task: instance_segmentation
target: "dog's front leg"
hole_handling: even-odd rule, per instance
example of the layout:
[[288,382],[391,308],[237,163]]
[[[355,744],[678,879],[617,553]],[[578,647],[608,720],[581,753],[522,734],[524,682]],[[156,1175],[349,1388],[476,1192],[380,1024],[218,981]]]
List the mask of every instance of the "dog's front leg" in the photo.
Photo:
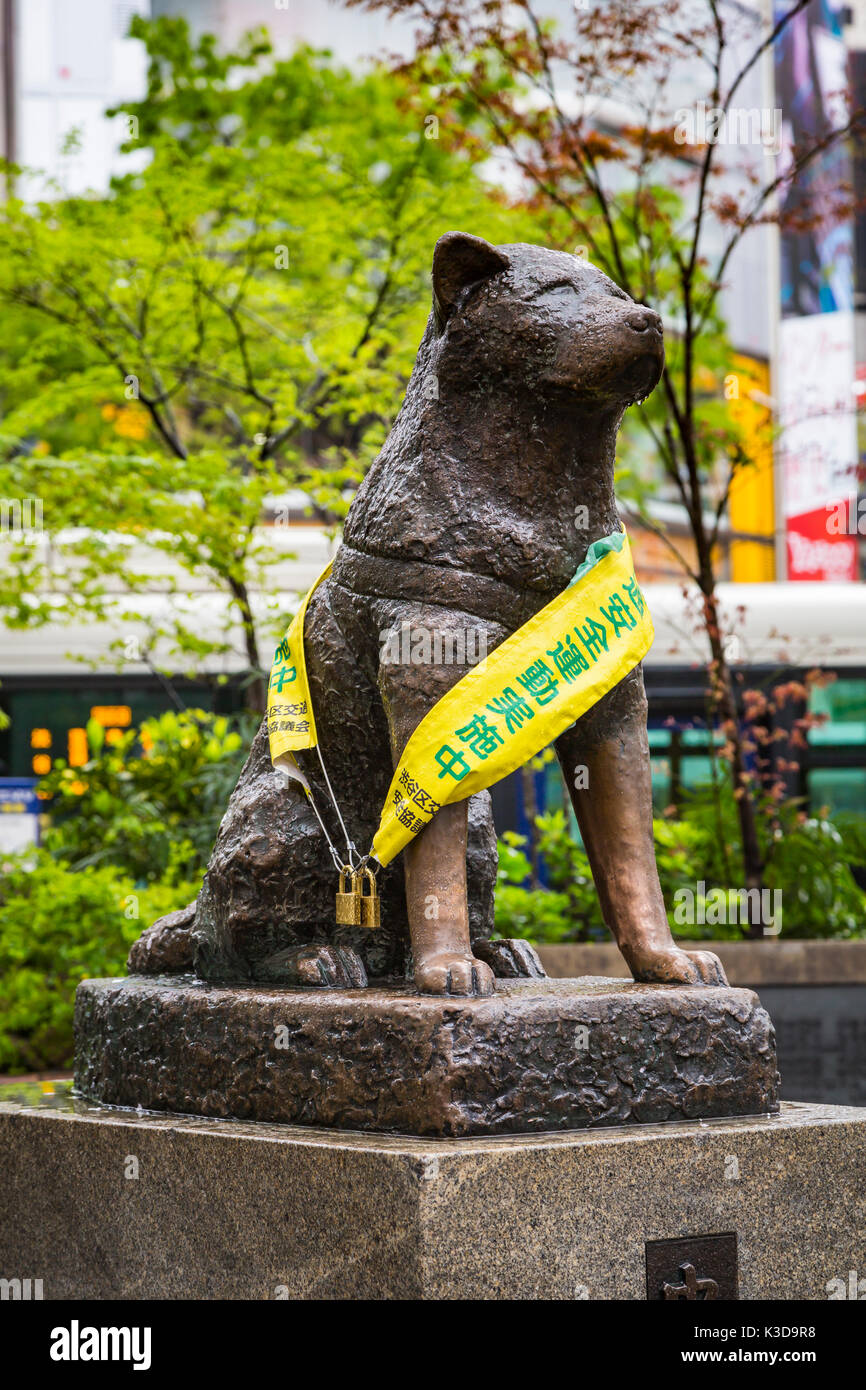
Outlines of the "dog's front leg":
[[466,873],[467,824],[468,801],[443,806],[431,823],[405,851],[405,871],[407,903],[416,986],[423,992],[461,995],[492,994],[495,976],[489,966],[473,956],[470,941]]
[[658,877],[653,839],[651,774],[646,725],[646,701],[642,675],[638,667],[559,738],[556,747],[590,863],[604,918],[636,980],[670,983],[727,984],[719,959],[710,952],[685,952],[677,946],[670,931]]
[[[419,836],[404,850],[406,894],[415,984],[422,993],[489,996],[495,988],[492,968],[472,954],[467,896],[467,836],[468,800],[443,806]],[[389,726],[393,764],[395,768],[408,740],[424,716],[468,668],[460,663],[437,664],[432,662],[382,663],[379,673],[379,686]],[[399,618],[412,616],[421,632],[462,634],[465,619],[441,610],[401,610],[388,626],[399,626]]]

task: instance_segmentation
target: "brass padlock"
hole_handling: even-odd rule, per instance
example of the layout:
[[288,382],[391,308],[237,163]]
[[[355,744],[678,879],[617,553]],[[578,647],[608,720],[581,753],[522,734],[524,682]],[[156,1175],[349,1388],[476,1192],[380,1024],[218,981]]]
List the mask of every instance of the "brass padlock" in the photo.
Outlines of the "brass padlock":
[[[336,925],[358,926],[362,924],[362,905],[361,890],[358,880],[358,874],[347,865],[340,869],[339,886],[336,896]],[[351,878],[351,891],[346,891],[345,883],[347,875]]]
[[[367,928],[378,928],[381,924],[381,901],[378,895],[375,875],[369,867],[364,867],[363,872],[364,877],[360,885],[360,901],[362,910],[361,925]],[[369,883],[370,889],[369,893],[364,894],[364,878]]]

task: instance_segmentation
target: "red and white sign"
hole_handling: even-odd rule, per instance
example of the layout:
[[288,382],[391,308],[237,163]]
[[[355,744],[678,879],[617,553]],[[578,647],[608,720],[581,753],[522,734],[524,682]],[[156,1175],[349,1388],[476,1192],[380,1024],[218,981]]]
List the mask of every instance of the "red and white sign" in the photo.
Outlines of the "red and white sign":
[[849,312],[838,311],[808,316],[783,319],[780,324],[778,410],[780,459],[783,477],[789,580],[841,582],[857,580],[857,536],[839,527],[839,511],[857,492],[858,453],[854,390],[855,364],[854,316]]
[[[857,544],[855,535],[848,534],[849,516],[853,515],[856,526],[856,496],[828,507],[826,506],[787,520],[788,577],[792,580],[836,582],[853,582],[857,580]],[[840,512],[845,520],[844,530],[840,523]],[[836,530],[828,534],[828,524]]]

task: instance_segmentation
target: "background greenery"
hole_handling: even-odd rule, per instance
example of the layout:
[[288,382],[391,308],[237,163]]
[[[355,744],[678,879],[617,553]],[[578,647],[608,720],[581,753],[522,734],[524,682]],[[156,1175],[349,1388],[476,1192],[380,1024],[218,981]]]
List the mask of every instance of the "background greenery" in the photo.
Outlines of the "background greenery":
[[[781,894],[784,939],[866,937],[866,897],[852,874],[852,866],[866,866],[866,822],[861,818],[840,818],[837,822],[801,817],[792,805],[780,810],[780,832],[768,850],[765,890]],[[602,919],[587,857],[562,810],[553,810],[537,817],[538,846],[546,865],[549,887],[532,887],[527,838],[510,832],[501,839],[496,898],[496,929],[499,936],[523,936],[538,942],[606,941],[610,937]],[[744,930],[730,909],[727,923],[680,924],[675,917],[676,892],[682,888],[696,894],[697,917],[699,901],[744,880],[741,864],[731,863],[730,855],[736,853],[732,799],[726,789],[724,811],[730,837],[727,854],[717,832],[717,808],[707,792],[689,798],[676,817],[654,819],[656,860],[672,933],[684,939],[743,939]]]
[[48,546],[6,545],[0,581],[0,620],[19,627],[117,612],[117,588],[127,595],[127,613],[147,620],[135,597],[156,584],[181,597],[191,580],[225,596],[223,628],[203,632],[181,603],[170,604],[171,619],[150,629],[148,647],[172,673],[200,673],[203,657],[234,651],[248,664],[250,707],[263,707],[262,674],[272,649],[259,650],[259,636],[281,637],[286,617],[276,604],[254,625],[252,594],[269,595],[273,566],[283,557],[260,530],[265,501],[302,486],[318,519],[337,522],[396,414],[430,307],[429,266],[439,231],[465,225],[497,242],[522,238],[530,224],[525,210],[510,208],[476,171],[481,155],[450,153],[406,103],[406,82],[382,69],[354,76],[310,48],[276,60],[265,34],[251,34],[236,53],[219,56],[209,35],[192,44],[183,19],[132,23],[149,54],[149,92],[123,114],[142,170],[114,179],[108,196],[54,196],[35,206],[10,196],[0,216],[0,292],[4,329],[0,352],[0,497],[40,497]]
[[78,981],[86,977],[124,974],[128,947],[155,918],[191,902],[196,895],[228,796],[239,774],[251,735],[250,721],[232,728],[227,719],[199,711],[169,712],[128,732],[120,742],[106,746],[102,728],[93,722],[88,729],[92,756],[85,766],[71,769],[60,759],[40,788],[53,794],[52,823],[40,848],[7,860],[0,873],[0,1070],[26,1071],[71,1065],[73,998]]
[[[616,276],[651,301],[675,310],[683,257],[682,198],[659,177],[644,184],[641,207],[615,208],[607,225],[561,161],[549,170],[553,194],[508,203],[479,173],[490,148],[462,83],[457,121],[437,139],[426,112],[449,110],[449,72],[436,70],[439,97],[409,72],[351,74],[309,48],[276,60],[263,33],[221,56],[208,35],[193,44],[183,21],[134,19],[133,30],[148,47],[148,91],[124,112],[141,169],[115,180],[107,196],[66,197],[62,189],[33,207],[11,195],[0,216],[0,410],[0,496],[42,498],[48,546],[6,545],[0,579],[0,622],[22,627],[116,613],[119,586],[130,618],[141,618],[136,596],[159,581],[176,600],[195,582],[225,595],[223,628],[203,633],[174,601],[167,626],[151,626],[145,655],[172,673],[200,674],[204,657],[226,654],[240,638],[251,712],[261,707],[264,665],[252,614],[252,595],[267,591],[278,552],[261,537],[265,500],[302,487],[317,519],[336,526],[396,413],[429,307],[429,264],[435,237],[449,227],[466,227],[494,241],[585,242],[603,264],[622,241],[626,258]],[[41,848],[0,865],[0,1069],[18,1071],[69,1065],[74,987],[84,976],[122,974],[129,945],[153,919],[195,897],[228,795],[246,754],[254,718],[237,723],[193,710],[163,715],[106,746],[100,726],[89,726],[90,759],[83,769],[57,764],[45,782],[53,822]],[[864,933],[864,898],[848,867],[866,863],[864,824],[807,819],[798,805],[755,796],[763,886],[783,891],[786,935],[850,936]],[[545,942],[606,939],[586,857],[561,811],[538,817],[536,847],[508,834],[501,845],[496,930]],[[747,882],[734,792],[719,784],[654,823],[659,870],[669,909],[677,888]],[[689,270],[689,293],[710,296],[688,363],[674,352],[668,378],[676,390],[725,373],[729,352],[700,259]],[[694,488],[710,493],[721,439],[734,472],[745,457],[729,412],[705,391],[693,400]],[[507,119],[507,135],[559,151],[561,133],[523,127],[546,117],[523,99],[516,70],[497,70],[487,48],[474,79]],[[640,424],[665,441],[664,397],[658,392],[626,431],[621,478],[637,508],[654,487],[633,438]],[[279,635],[286,616],[274,605],[262,631]],[[540,849],[550,885],[539,887],[534,871]],[[632,215],[646,214],[646,238],[633,236]]]

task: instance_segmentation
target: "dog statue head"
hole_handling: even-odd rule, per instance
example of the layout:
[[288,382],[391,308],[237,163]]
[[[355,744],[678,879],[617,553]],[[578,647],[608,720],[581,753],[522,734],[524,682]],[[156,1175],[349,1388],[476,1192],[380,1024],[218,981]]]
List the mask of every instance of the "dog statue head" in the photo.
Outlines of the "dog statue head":
[[520,381],[523,388],[542,398],[593,411],[610,408],[623,409],[646,398],[659,382],[665,360],[661,317],[653,310],[637,303],[584,257],[529,244],[494,246],[480,238],[452,230],[440,238],[435,247],[432,272],[433,304],[430,365],[452,389],[462,382],[485,380],[494,389],[497,383]]

